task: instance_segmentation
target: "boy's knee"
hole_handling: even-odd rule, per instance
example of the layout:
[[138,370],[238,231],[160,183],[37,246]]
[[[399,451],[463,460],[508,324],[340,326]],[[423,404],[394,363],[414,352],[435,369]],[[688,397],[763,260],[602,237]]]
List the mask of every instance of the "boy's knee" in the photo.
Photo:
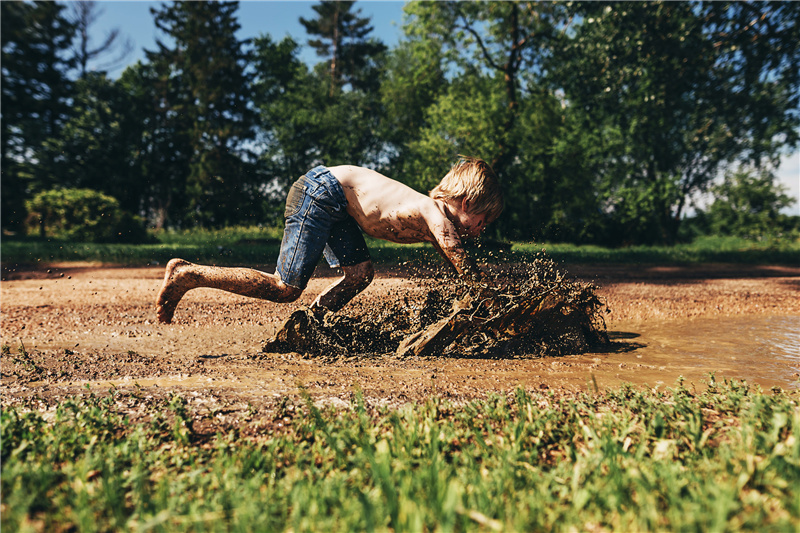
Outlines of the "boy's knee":
[[303,291],[303,289],[283,284],[282,285],[281,290],[276,299],[274,300],[278,303],[288,303],[296,301],[299,298]]
[[367,262],[367,264],[365,265],[363,273],[365,285],[369,285],[373,281],[375,274],[374,268],[372,262]]
[[375,273],[373,265],[370,260],[344,269],[345,277],[349,282],[358,287],[359,290],[362,290],[370,284],[374,278]]

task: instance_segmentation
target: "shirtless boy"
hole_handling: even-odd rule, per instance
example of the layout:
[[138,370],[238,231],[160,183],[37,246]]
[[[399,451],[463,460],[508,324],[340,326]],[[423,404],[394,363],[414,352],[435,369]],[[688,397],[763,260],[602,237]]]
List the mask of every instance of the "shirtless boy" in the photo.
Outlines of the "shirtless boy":
[[430,242],[449,262],[461,276],[474,277],[479,273],[466,254],[461,239],[478,235],[487,224],[495,220],[503,209],[503,197],[496,177],[489,165],[479,159],[462,158],[427,196],[372,170],[354,166],[316,167],[294,183],[287,197],[285,213],[286,221],[276,272],[272,274],[250,269],[196,265],[181,259],[172,259],[167,265],[163,285],[158,295],[156,308],[158,321],[170,324],[178,302],[188,290],[202,287],[219,289],[245,296],[280,302],[293,302],[300,296],[323,253],[331,267],[341,267],[344,275],[320,294],[312,304],[314,313],[339,310],[370,284],[375,272],[361,231],[373,237],[399,243]]

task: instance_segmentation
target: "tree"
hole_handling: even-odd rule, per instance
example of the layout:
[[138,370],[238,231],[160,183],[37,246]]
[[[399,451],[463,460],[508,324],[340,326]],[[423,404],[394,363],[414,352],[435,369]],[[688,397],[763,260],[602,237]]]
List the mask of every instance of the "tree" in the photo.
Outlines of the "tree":
[[603,236],[600,200],[597,193],[597,180],[598,140],[583,129],[580,121],[570,108],[564,108],[562,99],[544,87],[521,99],[519,120],[513,134],[516,144],[521,147],[513,162],[507,168],[508,178],[505,183],[507,202],[506,211],[498,223],[505,235],[518,239],[542,240],[552,242],[595,242]]
[[80,77],[86,76],[89,63],[105,55],[114,54],[113,58],[99,65],[98,70],[109,69],[122,64],[133,50],[133,42],[129,39],[122,41],[119,29],[115,28],[109,31],[101,43],[93,47],[90,31],[91,28],[103,11],[97,7],[97,3],[92,0],[78,0],[70,4],[70,17],[76,29],[76,41],[73,48]]
[[[363,164],[371,158],[370,153],[376,138],[373,132],[380,114],[370,109],[378,97],[357,91],[338,93],[331,97],[326,88],[318,82],[327,75],[320,70],[310,71],[298,58],[299,48],[293,40],[287,39],[275,45],[268,36],[256,41],[256,70],[259,74],[255,86],[255,100],[262,113],[263,123],[273,144],[294,171],[307,170],[307,165],[314,161],[323,161],[334,165],[336,161]],[[278,152],[272,152],[269,157],[277,156]]]
[[190,122],[186,115],[175,112],[173,105],[177,100],[177,83],[169,76],[170,66],[167,62],[137,63],[125,69],[116,84],[127,107],[127,116],[133,117],[124,130],[130,140],[130,173],[141,183],[135,188],[142,191],[140,209],[154,228],[160,229],[170,224],[180,225],[188,208],[186,188],[191,158],[193,154],[189,138]]
[[331,97],[325,84],[320,83],[328,74],[320,68],[312,72],[298,59],[299,47],[291,38],[276,44],[267,36],[255,41],[255,70],[258,74],[254,84],[253,98],[261,117],[265,149],[260,158],[260,165],[265,175],[273,177],[273,189],[281,201],[285,198],[284,191],[296,177],[304,173],[315,164],[335,165],[340,164],[370,165],[376,163],[381,145],[378,133],[382,114],[379,109],[379,95],[354,91],[339,91]]
[[[454,74],[474,76],[495,74],[502,82],[501,88],[505,101],[502,120],[498,126],[503,135],[497,136],[497,145],[490,160],[496,172],[502,175],[506,164],[513,160],[518,148],[508,134],[512,131],[519,116],[520,98],[528,88],[522,84],[536,85],[549,44],[558,28],[566,24],[564,9],[560,3],[503,2],[482,1],[470,2],[440,2],[424,1],[409,3],[405,9],[408,16],[405,26],[407,34],[414,38],[437,41],[446,51],[445,58],[450,64],[446,71],[455,69]],[[520,77],[525,71],[530,74],[524,78]]]
[[[545,83],[545,60],[551,53],[552,41],[569,23],[563,4],[508,2],[415,2],[406,6],[406,29],[415,60],[426,67],[410,76],[404,72],[415,62],[406,60],[388,73],[393,95],[416,94],[416,80],[435,79],[437,73],[446,81],[437,83],[418,100],[425,107],[412,116],[420,130],[406,135],[413,139],[403,148],[405,161],[402,172],[410,184],[421,190],[429,189],[444,173],[459,153],[478,156],[490,161],[501,180],[507,200],[505,213],[492,228],[510,237],[530,239],[548,237],[586,240],[596,233],[597,199],[593,193],[592,169],[582,156],[588,147],[577,139],[581,137],[562,101]],[[431,60],[438,61],[435,67],[430,66]],[[397,96],[394,105],[404,100]]]
[[795,200],[786,194],[786,188],[778,183],[771,172],[741,168],[726,174],[724,181],[710,188],[714,200],[702,215],[707,220],[711,234],[722,235],[729,235],[760,240],[781,235],[788,227],[788,217],[781,214],[781,210],[792,205]]
[[190,154],[186,181],[187,209],[180,222],[195,225],[219,226],[236,221],[241,221],[258,211],[259,193],[247,144],[254,138],[255,115],[249,104],[251,75],[247,70],[250,58],[246,41],[239,41],[234,34],[240,27],[235,16],[239,2],[177,2],[153,11],[156,26],[175,42],[171,47],[158,40],[158,52],[147,52],[148,59],[162,78],[161,84],[167,87],[165,104],[168,116],[176,115],[186,122],[187,143],[177,149]]
[[43,144],[42,153],[55,163],[57,170],[57,183],[59,187],[92,189],[114,197],[124,210],[138,214],[142,209],[143,185],[135,160],[135,153],[140,144],[141,136],[139,124],[142,116],[133,114],[131,101],[120,86],[101,73],[91,73],[76,81],[72,107],[72,117],[66,121],[59,136],[48,139]]
[[309,39],[308,44],[314,48],[319,56],[329,58],[329,93],[332,97],[335,91],[343,85],[350,84],[354,89],[369,90],[377,87],[378,70],[374,59],[386,50],[385,45],[376,39],[367,38],[374,28],[370,24],[370,19],[360,17],[361,10],[351,11],[355,1],[324,0],[312,7],[319,17],[315,19],[300,18],[301,23],[310,35],[320,37],[315,39]]
[[74,64],[67,53],[74,34],[74,27],[63,15],[64,6],[51,2],[2,2],[2,89],[2,214],[2,223],[4,228],[19,228],[25,218],[24,201],[32,191],[53,185],[53,162],[43,159],[39,151],[45,139],[57,136],[70,111],[68,102],[72,89],[68,73]]
[[411,147],[419,141],[429,123],[428,110],[440,95],[447,92],[449,83],[442,68],[443,60],[441,46],[434,42],[426,40],[403,40],[397,47],[387,54],[387,62],[381,79],[380,102],[383,111],[380,136],[383,142],[386,155],[386,171],[411,184],[414,179],[406,179],[402,176],[414,176],[409,166],[415,163]]
[[466,77],[453,81],[447,91],[439,96],[426,110],[427,123],[417,139],[408,144],[408,162],[403,170],[404,182],[421,191],[427,191],[433,188],[447,172],[460,153],[490,161],[506,134],[502,129],[504,102],[498,89],[499,80],[486,76],[476,77]]
[[582,20],[554,51],[550,80],[554,86],[565,90],[565,100],[575,113],[583,114],[583,129],[602,143],[600,186],[610,235],[616,235],[616,242],[674,242],[687,200],[707,188],[720,169],[740,159],[759,165],[776,158],[781,145],[796,145],[800,115],[797,111],[800,86],[800,9],[793,3],[754,2],[750,3],[595,2],[573,4],[576,17]]
[[276,44],[269,36],[263,36],[254,40],[254,70],[257,74],[253,84],[253,101],[260,118],[260,132],[263,137],[259,142],[264,148],[259,163],[265,174],[273,179],[274,203],[275,210],[285,198],[284,190],[291,184],[291,180],[306,172],[310,163],[319,156],[313,152],[317,133],[310,131],[314,106],[312,93],[319,90],[306,91],[304,86],[313,87],[313,81],[307,67],[299,59],[299,45],[289,37]]

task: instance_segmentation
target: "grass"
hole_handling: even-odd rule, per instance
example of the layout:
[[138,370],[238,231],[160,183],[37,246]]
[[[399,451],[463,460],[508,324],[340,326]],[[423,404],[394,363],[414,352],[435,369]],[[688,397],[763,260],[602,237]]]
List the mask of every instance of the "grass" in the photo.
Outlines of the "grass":
[[593,245],[579,245],[552,243],[548,244],[529,244],[519,243],[514,245],[512,252],[518,256],[532,255],[544,249],[554,259],[568,263],[656,263],[666,264],[729,263],[754,264],[776,264],[795,265],[800,264],[800,242],[782,242],[770,241],[758,242],[734,237],[701,236],[690,243],[682,243],[671,246],[646,246],[642,245],[617,248],[611,248]]
[[[317,409],[308,397],[285,427],[260,430],[246,438],[236,434],[195,435],[187,402],[177,394],[162,402],[126,397],[119,392],[64,401],[47,414],[8,407],[2,411],[2,529],[10,531],[442,531],[740,531],[796,531],[800,525],[800,394],[777,391],[767,395],[738,382],[716,383],[712,375],[701,393],[678,385],[666,390],[622,388],[613,391],[559,396],[549,392],[518,391],[457,407],[437,398],[395,410],[366,408],[358,390],[348,410]],[[133,422],[120,407],[133,402],[150,417]]]
[[[153,233],[155,242],[146,245],[75,243],[35,238],[4,238],[0,246],[2,261],[7,264],[28,264],[77,261],[133,266],[162,265],[174,257],[181,257],[193,262],[222,265],[253,265],[274,263],[278,256],[282,231],[278,228],[237,227],[218,230],[194,230],[181,232],[163,231]],[[474,248],[471,252],[487,262],[530,260],[543,249],[556,261],[568,263],[644,263],[677,264],[710,263],[779,264],[793,265],[800,264],[800,242],[773,241],[757,242],[731,237],[701,237],[692,242],[670,246],[633,246],[620,248],[552,243],[513,243],[512,251],[502,253],[480,248]],[[396,265],[405,261],[439,261],[438,256],[429,244],[401,245],[368,238],[368,243],[374,262]]]
[[[218,230],[164,231],[153,233],[154,242],[145,244],[76,243],[31,237],[4,238],[0,244],[0,255],[4,264],[30,264],[58,262],[91,262],[129,266],[163,265],[175,256],[194,262],[222,265],[263,264],[275,263],[279,253],[282,230],[273,228],[238,227]],[[435,255],[430,246],[418,245],[398,245],[370,238],[369,245],[374,261],[386,263],[396,263],[416,259],[428,260]]]

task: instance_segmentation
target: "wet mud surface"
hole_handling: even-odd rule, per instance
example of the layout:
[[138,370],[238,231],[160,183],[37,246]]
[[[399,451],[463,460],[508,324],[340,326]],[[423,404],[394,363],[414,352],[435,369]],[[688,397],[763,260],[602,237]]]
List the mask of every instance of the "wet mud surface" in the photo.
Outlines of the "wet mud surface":
[[268,353],[298,352],[318,357],[335,358],[351,355],[388,355],[408,356],[521,358],[582,354],[594,349],[604,349],[609,342],[604,317],[607,308],[598,296],[596,286],[573,278],[543,255],[528,263],[511,265],[496,270],[483,281],[465,282],[444,272],[422,272],[412,274],[411,281],[417,286],[413,293],[400,298],[375,299],[368,307],[362,306],[355,315],[346,308],[342,313],[317,312],[302,308],[293,312],[262,350]]
[[[321,267],[298,303],[281,304],[249,299],[210,289],[191,290],[179,305],[172,325],[157,324],[153,303],[163,277],[163,267],[119,268],[69,263],[26,267],[4,265],[0,294],[2,298],[2,404],[46,408],[69,396],[107,393],[111,387],[133,399],[127,404],[135,411],[137,402],[160,401],[176,393],[186,399],[202,430],[241,429],[280,425],[284,416],[293,411],[302,389],[320,404],[346,407],[358,387],[371,406],[398,406],[434,395],[460,402],[520,388],[550,390],[555,393],[622,385],[673,386],[680,375],[699,388],[710,371],[718,378],[746,379],[767,389],[772,386],[792,387],[800,376],[793,343],[786,357],[750,348],[743,332],[755,320],[767,321],[767,345],[771,326],[792,331],[800,314],[800,268],[717,265],[683,267],[590,265],[564,266],[571,278],[598,286],[597,294],[609,309],[604,315],[610,342],[579,355],[542,356],[533,349],[507,357],[500,353],[463,353],[461,357],[421,356],[398,357],[391,349],[383,353],[350,353],[317,356],[298,352],[276,353],[262,350],[292,313],[310,302],[336,275]],[[427,273],[404,266],[378,269],[374,283],[341,314],[349,320],[400,304],[408,309],[424,309],[431,287],[450,283],[436,272]],[[730,343],[722,352],[711,330]],[[498,277],[512,267],[493,267]],[[795,343],[790,334],[780,342]],[[771,371],[760,372],[767,362]]]

